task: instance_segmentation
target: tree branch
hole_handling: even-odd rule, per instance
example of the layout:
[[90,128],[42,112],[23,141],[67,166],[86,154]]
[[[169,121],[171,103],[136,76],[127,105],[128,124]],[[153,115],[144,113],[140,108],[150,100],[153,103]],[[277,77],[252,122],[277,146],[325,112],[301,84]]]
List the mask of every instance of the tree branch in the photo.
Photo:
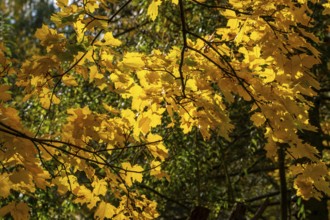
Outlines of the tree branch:
[[187,47],[187,39],[186,34],[187,36],[186,22],[185,18],[184,9],[183,0],[179,0],[180,14],[181,22],[182,34],[183,42],[183,46],[181,52],[181,57],[179,67],[179,71],[181,83],[181,90],[184,98],[186,97],[185,92],[185,82],[182,68],[183,68],[184,59],[185,53],[185,51]]
[[162,198],[163,198],[180,206],[184,208],[185,209],[189,210],[190,208],[187,206],[181,203],[174,199],[168,197],[164,195],[152,188],[148,186],[143,184],[139,184],[138,186],[152,192],[157,195],[161,197]]
[[287,198],[287,192],[285,167],[285,148],[284,144],[279,144],[278,153],[279,174],[280,176],[280,190],[281,200],[280,204],[281,208],[281,220],[287,220],[288,215]]

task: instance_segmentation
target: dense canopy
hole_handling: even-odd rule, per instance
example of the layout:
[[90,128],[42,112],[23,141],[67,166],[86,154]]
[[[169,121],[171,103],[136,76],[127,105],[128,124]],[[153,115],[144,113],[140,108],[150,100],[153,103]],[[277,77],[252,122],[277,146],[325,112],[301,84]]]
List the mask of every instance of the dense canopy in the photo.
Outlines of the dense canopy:
[[250,219],[288,219],[289,215],[301,219],[314,217],[328,219],[328,199],[330,195],[329,168],[330,163],[329,144],[330,91],[329,66],[329,26],[330,3],[316,0],[271,1],[211,0],[58,0],[54,3],[42,0],[38,1],[1,1],[0,89],[0,216],[16,219],[41,218],[150,219],[207,219],[239,219],[244,216]]

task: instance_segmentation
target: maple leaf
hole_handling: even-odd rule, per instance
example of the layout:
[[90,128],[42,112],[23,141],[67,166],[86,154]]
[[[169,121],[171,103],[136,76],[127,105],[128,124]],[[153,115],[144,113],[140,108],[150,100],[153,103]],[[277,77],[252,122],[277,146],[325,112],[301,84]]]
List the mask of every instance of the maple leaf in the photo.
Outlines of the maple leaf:
[[129,162],[124,162],[123,164],[122,162],[122,167],[125,171],[125,181],[128,186],[132,186],[132,184],[134,181],[141,182],[143,177],[142,172],[144,170],[141,166],[137,165],[132,166]]
[[[236,15],[235,11],[226,9],[227,10],[222,11],[221,13],[222,15],[227,17],[230,18],[235,18],[236,16]],[[230,26],[230,25],[231,24],[227,25]]]
[[[49,28],[48,26],[43,24],[41,28],[37,29],[35,36],[40,40],[42,45],[44,46],[48,46],[54,44],[55,44],[61,41],[65,38],[63,34],[58,34],[58,32],[54,29]],[[53,45],[52,47],[47,47],[48,51],[50,49],[59,49],[59,48]]]
[[78,86],[78,84],[74,77],[74,76],[66,74],[66,75],[63,76],[62,81],[65,85],[70,86]]
[[135,129],[135,133],[134,131],[135,136],[139,136],[139,133],[142,132],[143,134],[147,134],[149,131],[151,127],[150,123],[152,122],[151,118],[147,117],[145,117],[141,116],[137,121],[138,121],[138,129]]
[[162,137],[161,136],[156,134],[150,134],[152,133],[148,134],[147,139],[149,143],[154,143],[152,144],[148,144],[148,148],[151,153],[154,157],[154,158],[158,158],[162,161],[163,161],[167,158],[168,154],[168,150],[161,141],[162,139]]
[[153,21],[157,18],[158,14],[158,9],[162,2],[162,0],[152,0],[152,1],[148,8],[147,14]]
[[312,179],[308,178],[303,178],[302,176],[298,176],[295,180],[294,182],[294,186],[297,190],[297,194],[298,196],[302,196],[304,199],[308,199],[312,197],[313,195],[312,190],[313,192],[313,183]]
[[327,15],[330,14],[330,3],[325,3],[321,5],[325,8],[323,12],[322,13],[323,15]]
[[74,26],[73,24],[75,30],[77,34],[77,40],[78,42],[82,42],[82,41],[84,37],[84,30],[85,26],[84,22],[83,24],[81,20],[77,20],[74,24]]
[[68,4],[68,0],[57,0],[56,2],[57,6],[61,8],[67,6]]
[[[5,173],[0,175],[0,196],[4,198],[6,198],[10,195],[10,191],[12,187],[12,184],[9,179],[9,175]],[[0,215],[1,217],[1,213]]]
[[251,116],[251,120],[253,121],[255,125],[259,127],[264,124],[264,123],[266,120],[266,119],[262,113],[256,112],[258,113],[256,113]]
[[142,61],[143,56],[142,54],[135,52],[128,52],[130,53],[126,53],[122,62],[125,66],[138,69],[142,68],[145,64],[143,60]]
[[23,202],[15,203],[16,202],[12,202],[7,205],[1,208],[0,211],[0,216],[4,217],[7,213],[10,213],[13,217],[15,219],[29,219],[29,208],[27,204]]
[[[84,204],[87,204],[87,207],[90,209],[94,208],[99,200],[100,202],[100,197],[95,194],[90,190],[84,186],[77,186],[77,187],[73,189],[73,193],[78,197],[74,200],[76,203]],[[100,193],[100,192],[96,185],[96,189],[95,193]]]
[[102,179],[100,180],[97,178],[95,178],[92,184],[93,188],[94,186],[93,193],[95,195],[105,195],[107,191],[107,185],[106,181]]
[[40,102],[43,108],[48,109],[49,109],[51,104],[58,104],[60,103],[60,99],[58,99],[56,95],[52,93],[49,89],[44,87],[39,95],[40,99]]
[[109,112],[113,114],[120,114],[120,111],[119,110],[114,108],[115,107],[110,106],[105,103],[102,103],[103,107]]
[[98,207],[95,212],[94,217],[98,217],[100,219],[104,219],[106,218],[111,219],[116,213],[116,208],[112,205],[103,201],[101,201],[98,206]]
[[11,94],[8,93],[8,89],[11,87],[8,85],[0,85],[0,100],[5,101],[5,102],[11,99]]
[[49,33],[49,29],[48,26],[44,25],[41,27],[41,28],[36,31],[35,35],[39,40],[44,41]]
[[150,173],[150,175],[155,176],[155,177],[160,179],[164,177],[168,180],[166,181],[170,181],[170,176],[165,172],[161,170],[161,162],[159,161],[153,160],[150,164],[151,168]]
[[88,12],[93,13],[94,13],[97,8],[99,8],[99,3],[95,0],[90,0],[85,4],[87,5],[85,5]]
[[103,74],[99,73],[99,70],[98,70],[96,65],[94,65],[88,68],[90,69],[89,76],[90,76],[89,79],[90,84],[92,82],[96,79],[102,79],[104,77]]
[[104,36],[102,41],[99,41],[94,44],[94,45],[101,46],[119,46],[123,43],[121,41],[113,37],[113,34],[110,32],[106,32]]
[[32,175],[28,172],[22,169],[21,170],[13,172],[11,176],[9,176],[10,181],[13,183],[17,184],[17,183],[19,184],[23,182],[24,183],[29,184],[33,183],[31,182],[32,178]]
[[297,195],[301,196],[305,199],[310,199],[308,198],[314,197],[320,200],[321,194],[313,188],[315,187],[319,190],[326,193],[326,194],[330,196],[330,184],[324,177],[329,173],[325,164],[321,162],[316,163],[309,164],[305,167],[301,166],[302,165],[288,167],[293,174],[294,175],[298,175],[294,182],[294,188],[297,189]]
[[58,186],[57,191],[61,194],[63,195],[64,194],[70,189],[76,189],[79,185],[75,176],[71,175],[67,176],[64,175],[60,177],[56,177],[56,178],[52,180],[52,183]]

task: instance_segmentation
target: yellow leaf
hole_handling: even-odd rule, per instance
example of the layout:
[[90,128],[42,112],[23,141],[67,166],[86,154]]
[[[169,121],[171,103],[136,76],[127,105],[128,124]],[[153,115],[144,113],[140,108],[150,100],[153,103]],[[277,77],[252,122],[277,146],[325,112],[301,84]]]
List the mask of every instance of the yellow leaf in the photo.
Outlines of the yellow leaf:
[[138,69],[143,67],[145,64],[143,60],[142,59],[142,54],[135,52],[130,52],[126,54],[122,62],[124,65],[129,67],[136,68]]
[[150,125],[151,121],[152,120],[148,117],[141,117],[141,119],[139,121],[139,127],[143,134],[147,134],[149,131],[151,127]]
[[250,38],[251,40],[255,41],[259,40],[261,36],[260,37],[260,33],[254,31],[254,32],[251,33]]
[[32,177],[30,173],[25,170],[21,169],[18,171],[14,171],[12,175],[8,177],[12,183],[15,183],[20,184],[22,182],[27,184],[31,183],[32,179]]
[[52,180],[52,183],[56,185],[57,186],[57,190],[61,195],[65,194],[68,190],[75,189],[79,186],[78,181],[76,177],[72,175],[67,176],[66,174],[63,174],[61,178],[60,176]]
[[322,13],[323,15],[327,15],[330,14],[330,1],[329,3],[325,3],[321,5],[325,8],[323,12]]
[[151,4],[149,5],[148,9],[147,14],[153,21],[157,18],[158,14],[158,8],[159,6],[162,2],[162,0],[153,0]]
[[134,112],[129,109],[125,109],[121,111],[121,116],[129,122],[129,126],[133,126],[136,123],[135,118],[136,114],[135,116]]
[[154,160],[153,160],[150,165],[151,169],[150,171],[150,175],[154,176],[159,179],[165,177],[168,181],[170,180],[170,176],[163,171],[161,169],[161,162]]
[[259,58],[261,54],[261,48],[259,46],[255,46],[253,49],[253,53],[255,58]]
[[15,208],[15,204],[16,203],[13,202],[9,203],[9,204],[2,207],[1,206],[0,213],[0,217],[3,217],[9,213]]
[[[239,44],[242,40],[242,39],[246,37],[245,34],[245,30],[247,26],[247,22],[245,22],[242,27],[241,27],[234,40],[235,40],[236,44]],[[237,22],[239,26],[239,24],[241,23]]]
[[150,165],[152,170],[151,169],[151,174],[153,170],[154,172],[157,171],[157,172],[161,170],[161,162],[154,160],[153,160]]
[[65,74],[62,79],[62,81],[65,85],[70,86],[78,86],[78,84],[75,79],[72,75]]
[[23,202],[18,202],[20,203],[16,204],[15,210],[12,211],[11,214],[12,215],[14,219],[29,219],[29,208],[27,204]]
[[[73,193],[76,195],[76,199],[74,201],[75,203],[86,204],[89,209],[91,209],[95,207],[98,201],[100,201],[100,200],[99,196],[97,196],[93,193],[89,189],[84,186],[79,186],[73,189]],[[97,192],[96,190],[95,192]]]
[[[317,149],[307,143],[300,143],[295,146],[291,146],[288,150],[289,153],[295,158],[303,158],[305,157],[310,159],[314,161],[318,160],[316,155],[319,153]],[[278,134],[276,134],[280,132],[278,132],[273,134],[279,138],[285,138],[285,132]],[[291,137],[288,135],[287,135],[287,136]],[[273,138],[274,140],[274,137]]]
[[258,72],[258,74],[262,79],[264,83],[269,83],[274,81],[276,77],[276,73],[272,70],[274,69],[267,68],[263,71]]
[[115,215],[116,211],[116,207],[115,207],[112,205],[103,201],[101,201],[94,215],[95,219],[106,219],[104,218],[110,219]]
[[96,65],[94,65],[90,67],[89,66],[90,72],[89,76],[90,75],[89,81],[90,83],[94,81],[94,79],[101,79],[105,76],[103,74],[99,73],[98,69]]
[[161,141],[160,143],[152,144],[150,144],[149,143],[148,148],[150,152],[153,156],[154,158],[158,158],[162,161],[164,161],[168,156],[168,150]]
[[95,11],[95,9],[99,8],[99,7],[98,3],[94,0],[91,0],[87,2],[85,6],[88,12],[89,11],[90,13],[94,13]]
[[109,112],[113,114],[120,114],[120,111],[117,109],[113,108],[113,107],[108,105],[104,103],[102,103],[103,107]]
[[294,188],[297,189],[297,194],[298,196],[302,196],[304,199],[308,199],[312,197],[313,183],[311,178],[304,178],[300,175],[301,176],[296,177],[294,181]]
[[138,85],[135,85],[131,87],[129,91],[133,96],[132,105],[132,109],[135,110],[144,110],[142,109],[146,106],[141,105],[144,103],[142,101],[141,103],[141,98],[146,98],[145,91],[142,87]]
[[7,101],[11,99],[11,94],[8,93],[8,89],[11,87],[8,85],[1,85],[0,88],[0,100],[5,101]]
[[161,124],[161,120],[162,116],[158,114],[152,114],[150,118],[151,121],[150,126],[151,127],[155,127]]
[[33,179],[35,183],[35,185],[39,188],[40,188],[44,190],[46,190],[46,187],[49,187],[50,185],[48,181],[46,180],[50,178],[50,174],[46,171],[43,171],[43,170],[39,173],[37,173],[34,177],[33,175]]
[[[42,25],[42,27],[37,30],[35,34],[36,37],[40,40],[42,45],[46,46],[52,44],[53,44],[60,41],[64,38],[65,38],[63,34],[58,34],[58,32],[54,29],[49,28],[47,25]],[[57,47],[55,47],[51,49],[55,49]],[[49,49],[48,47],[47,49]]]
[[82,41],[84,37],[84,32],[85,24],[80,21],[82,20],[77,20],[73,25],[77,35],[77,41],[78,43],[82,42]]
[[177,5],[178,4],[178,0],[172,0],[172,3]]
[[163,138],[159,135],[157,134],[153,134],[152,133],[148,134],[148,135],[147,139],[149,143],[161,141],[162,139]]
[[29,219],[29,208],[27,204],[23,202],[15,203],[16,202],[12,202],[5,206],[0,209],[0,216],[4,217],[4,216],[10,212],[11,216],[16,220],[16,219],[21,220],[25,219]]
[[55,104],[59,104],[60,103],[60,99],[54,94],[52,97],[52,102]]
[[[101,52],[101,56],[102,60],[107,61],[113,62],[112,61],[114,57],[110,52],[111,51],[104,50]],[[112,65],[110,64],[106,63],[109,65]]]
[[227,9],[223,11],[220,13],[224,16],[233,18],[236,17],[236,13],[232,10]]
[[42,92],[39,94],[40,100],[40,102],[43,108],[48,109],[50,108],[51,102],[51,100],[53,104],[58,104],[60,103],[60,99],[58,99],[58,97],[47,88],[43,88]]
[[186,88],[191,90],[192,91],[197,91],[198,89],[196,80],[192,79],[190,79],[186,81]]
[[259,127],[264,124],[264,123],[266,120],[266,119],[262,113],[258,112],[254,113],[251,117],[251,119],[257,127]]
[[105,43],[106,41],[105,45],[118,46],[122,45],[121,44],[121,41],[113,37],[112,33],[111,32],[107,32],[104,37]]
[[118,39],[114,38],[112,33],[111,32],[107,32],[104,36],[102,41],[99,41],[95,43],[95,45],[100,46],[119,46],[123,43]]
[[237,19],[229,19],[227,23],[227,27],[231,28],[229,29],[234,29],[234,30],[238,29],[238,28],[240,24],[239,20]]
[[57,6],[61,8],[68,5],[68,0],[58,0],[56,1],[57,3],[56,2]]
[[106,181],[102,179],[100,181],[99,179],[95,177],[95,179],[92,184],[93,188],[94,186],[93,193],[95,195],[105,195],[107,191],[107,185]]
[[[266,154],[267,158],[273,159],[274,160],[277,155],[277,144],[270,138],[268,138],[268,140],[264,148],[266,150]],[[267,131],[267,128],[266,129]]]
[[[7,173],[3,173],[0,177],[0,197],[5,198],[6,198],[10,195],[10,191],[12,184],[8,177],[8,174]],[[0,215],[1,217],[1,213]]]
[[35,35],[39,40],[43,41],[49,33],[49,29],[47,25],[42,25],[42,27],[38,29],[37,30],[35,34]]
[[142,172],[144,170],[141,166],[137,165],[131,166],[132,165],[128,162],[124,162],[123,164],[122,162],[122,167],[125,171],[125,178],[124,176],[125,181],[128,186],[132,186],[132,182],[136,181],[141,182],[143,177]]

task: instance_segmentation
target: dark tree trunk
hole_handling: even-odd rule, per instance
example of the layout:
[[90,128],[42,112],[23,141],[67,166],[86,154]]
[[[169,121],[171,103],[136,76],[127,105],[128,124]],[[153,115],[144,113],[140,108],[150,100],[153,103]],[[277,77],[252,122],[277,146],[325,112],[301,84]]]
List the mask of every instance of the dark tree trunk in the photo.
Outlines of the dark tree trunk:
[[189,219],[190,220],[207,220],[210,212],[211,211],[207,208],[199,206],[198,206],[196,207],[195,207],[191,214],[191,215]]
[[288,218],[288,204],[287,187],[286,178],[285,159],[285,151],[286,145],[284,144],[279,144],[278,147],[278,162],[279,166],[280,186],[280,193],[281,197],[280,202],[280,208],[281,212],[280,217],[281,220],[287,220]]
[[245,216],[246,208],[246,207],[244,203],[237,203],[233,209],[233,210],[229,219],[230,220],[246,220]]

